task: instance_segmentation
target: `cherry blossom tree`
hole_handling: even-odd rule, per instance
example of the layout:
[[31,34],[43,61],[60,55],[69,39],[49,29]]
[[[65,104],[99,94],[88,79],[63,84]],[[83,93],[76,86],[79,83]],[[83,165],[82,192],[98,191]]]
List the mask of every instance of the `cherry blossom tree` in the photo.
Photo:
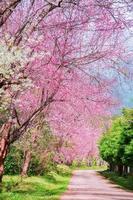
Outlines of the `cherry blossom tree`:
[[[2,179],[4,162],[10,143],[19,139],[32,124],[34,120],[41,112],[48,113],[47,119],[57,134],[67,134],[70,139],[71,134],[78,132],[82,133],[81,128],[86,130],[86,126],[87,120],[91,121],[95,118],[92,116],[99,116],[107,113],[107,108],[115,104],[113,99],[110,94],[111,88],[116,81],[116,72],[123,72],[123,67],[119,66],[119,62],[122,57],[126,58],[125,53],[125,49],[122,43],[125,24],[129,25],[129,20],[126,20],[125,15],[126,10],[130,5],[123,2],[109,1],[106,0],[103,2],[96,0],[87,1],[79,0],[72,0],[68,1],[64,0],[57,1],[29,0],[12,0],[8,1],[1,1],[0,18],[0,36],[3,46],[1,46],[6,52],[7,58],[2,57],[0,62],[2,67],[0,81],[1,97],[1,101],[7,102],[6,108],[8,111],[7,118],[1,128],[0,153],[0,180]],[[54,122],[56,117],[63,128],[60,130],[57,124]]]

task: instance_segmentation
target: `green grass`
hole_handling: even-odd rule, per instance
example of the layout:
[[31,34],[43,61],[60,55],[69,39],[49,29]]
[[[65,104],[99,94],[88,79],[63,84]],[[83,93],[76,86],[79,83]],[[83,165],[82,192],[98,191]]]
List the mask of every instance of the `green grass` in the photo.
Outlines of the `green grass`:
[[86,166],[81,166],[77,167],[72,167],[73,170],[99,170],[100,171],[107,170],[107,166],[90,166],[92,167]]
[[101,174],[105,177],[110,180],[114,183],[124,188],[124,189],[133,190],[133,176],[120,176],[116,173],[114,172],[104,171],[99,173]]
[[3,189],[1,193],[0,194],[0,200],[58,200],[61,195],[67,188],[71,176],[66,176],[56,175],[56,179],[57,180],[53,181],[47,177],[28,177],[23,179],[21,183],[21,178],[18,176],[4,176],[3,183]]

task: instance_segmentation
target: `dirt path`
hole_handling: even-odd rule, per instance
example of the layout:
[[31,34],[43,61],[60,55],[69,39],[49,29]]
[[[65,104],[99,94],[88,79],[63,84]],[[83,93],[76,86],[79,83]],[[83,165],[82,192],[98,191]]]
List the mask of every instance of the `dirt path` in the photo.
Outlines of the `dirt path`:
[[107,180],[101,176],[95,171],[91,170],[78,170],[80,171],[75,171],[70,183],[68,190],[62,197],[61,200],[133,200],[133,193],[131,192],[125,191],[122,189],[121,189],[116,185],[112,184]]

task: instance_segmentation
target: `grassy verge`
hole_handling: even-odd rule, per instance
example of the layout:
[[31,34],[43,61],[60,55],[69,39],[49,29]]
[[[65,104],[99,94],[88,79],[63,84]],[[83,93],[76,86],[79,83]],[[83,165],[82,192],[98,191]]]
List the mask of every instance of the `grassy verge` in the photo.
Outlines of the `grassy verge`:
[[107,171],[104,171],[99,173],[102,174],[102,175],[116,184],[123,187],[124,188],[129,190],[133,190],[133,176],[120,176],[116,173]]
[[72,170],[96,170],[100,171],[107,170],[107,166],[90,166],[92,167],[86,166],[81,166],[77,167],[72,167]]
[[0,194],[0,200],[58,200],[62,193],[66,190],[71,176],[66,176],[56,175],[56,179],[54,180],[49,179],[51,178],[45,177],[28,177],[24,179],[21,181],[20,177],[16,176],[5,176],[3,182],[3,189],[1,193]]

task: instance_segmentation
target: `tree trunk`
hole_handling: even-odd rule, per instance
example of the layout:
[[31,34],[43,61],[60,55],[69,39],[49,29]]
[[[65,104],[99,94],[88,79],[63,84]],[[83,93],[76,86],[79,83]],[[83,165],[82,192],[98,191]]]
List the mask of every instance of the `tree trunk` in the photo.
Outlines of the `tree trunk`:
[[28,171],[31,159],[31,153],[28,149],[25,153],[23,166],[22,169],[21,176],[27,176]]
[[111,163],[109,165],[109,170],[113,172],[114,172],[115,168],[115,165]]
[[9,142],[10,132],[12,124],[11,122],[6,122],[8,123],[5,123],[2,127],[0,131],[0,183],[2,182],[2,178],[4,173],[4,162],[7,155],[7,154],[9,147]]
[[133,175],[133,167],[130,167],[130,168],[129,172],[130,171],[129,173],[132,177]]
[[124,175],[127,175],[128,173],[128,166],[124,166]]
[[3,159],[1,163],[0,161],[0,183],[2,183],[2,179],[4,172],[4,163]]
[[118,167],[118,172],[120,176],[123,174],[123,165],[119,164]]

